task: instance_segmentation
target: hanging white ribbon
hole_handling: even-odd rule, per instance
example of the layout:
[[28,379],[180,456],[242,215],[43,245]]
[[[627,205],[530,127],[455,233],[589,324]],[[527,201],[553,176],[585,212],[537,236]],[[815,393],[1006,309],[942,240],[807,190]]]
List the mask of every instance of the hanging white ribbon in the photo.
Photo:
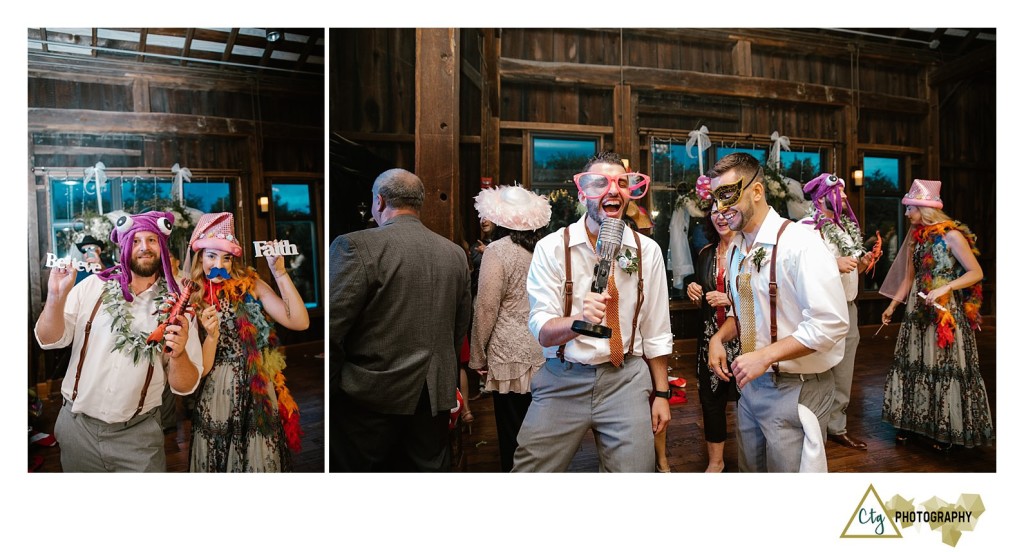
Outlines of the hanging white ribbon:
[[777,170],[781,171],[781,150],[784,149],[790,152],[790,141],[788,137],[779,135],[778,131],[774,131],[771,136],[771,140],[773,141],[770,152],[770,158]]
[[98,214],[103,215],[102,192],[101,187],[106,182],[105,169],[105,165],[101,162],[97,162],[95,166],[91,167],[85,169],[84,174],[85,178],[83,182],[83,190],[88,182],[94,179],[96,183],[97,206]]
[[697,145],[699,151],[697,156],[699,168],[699,174],[704,175],[703,162],[703,152],[711,146],[707,127],[702,125],[699,129],[691,131],[688,136],[688,140],[686,146],[687,155],[691,158],[695,156],[691,153],[692,146]]
[[170,168],[173,175],[172,186],[172,200],[176,194],[180,206],[185,206],[183,191],[183,181],[191,182],[191,173],[189,169],[180,167],[178,163],[176,163]]

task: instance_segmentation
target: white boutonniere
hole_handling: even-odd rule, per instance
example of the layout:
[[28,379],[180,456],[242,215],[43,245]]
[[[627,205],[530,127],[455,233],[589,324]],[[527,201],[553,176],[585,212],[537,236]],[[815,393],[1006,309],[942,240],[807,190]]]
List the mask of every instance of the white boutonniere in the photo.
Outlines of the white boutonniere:
[[759,273],[759,271],[764,261],[766,255],[766,251],[763,247],[759,247],[752,255],[752,261],[755,265]]
[[639,269],[638,262],[639,260],[637,256],[634,256],[631,250],[627,249],[617,257],[618,263],[621,269],[628,274],[633,274]]

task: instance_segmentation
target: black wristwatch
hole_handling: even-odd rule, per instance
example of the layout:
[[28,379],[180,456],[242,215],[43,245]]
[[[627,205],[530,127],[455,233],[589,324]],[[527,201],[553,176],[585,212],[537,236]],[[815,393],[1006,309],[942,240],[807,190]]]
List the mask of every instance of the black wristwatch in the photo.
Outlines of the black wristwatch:
[[670,400],[672,396],[672,390],[659,391],[655,390],[653,393],[656,398],[660,397],[665,399]]

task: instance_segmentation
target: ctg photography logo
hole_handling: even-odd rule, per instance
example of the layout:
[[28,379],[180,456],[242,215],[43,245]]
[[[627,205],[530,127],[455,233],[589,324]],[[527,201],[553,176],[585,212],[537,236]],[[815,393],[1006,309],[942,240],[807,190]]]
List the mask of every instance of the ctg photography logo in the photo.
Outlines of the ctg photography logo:
[[916,524],[921,528],[926,527],[933,532],[940,532],[942,542],[952,547],[956,546],[964,531],[973,531],[985,509],[979,494],[961,494],[956,503],[948,503],[935,496],[916,504],[913,499],[906,499],[898,494],[884,504],[872,484],[867,489],[854,511],[839,538],[904,538],[901,530],[905,530]]

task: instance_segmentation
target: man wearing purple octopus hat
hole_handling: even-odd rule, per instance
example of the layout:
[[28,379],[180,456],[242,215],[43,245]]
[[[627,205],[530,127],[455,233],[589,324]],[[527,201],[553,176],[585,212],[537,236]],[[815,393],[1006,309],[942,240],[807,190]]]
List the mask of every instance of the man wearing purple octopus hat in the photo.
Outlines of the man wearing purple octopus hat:
[[850,435],[847,430],[847,409],[849,405],[852,386],[855,356],[860,339],[856,299],[858,292],[858,274],[864,271],[870,263],[871,255],[865,247],[859,223],[847,199],[844,180],[833,174],[824,173],[809,181],[802,189],[811,196],[812,208],[802,223],[814,226],[835,257],[844,291],[849,318],[849,328],[846,337],[843,357],[833,368],[835,383],[835,394],[827,425],[828,439],[843,446],[857,450],[866,450],[867,444]]
[[159,413],[165,380],[175,394],[187,395],[197,387],[202,367],[202,354],[196,330],[185,315],[166,321],[165,338],[149,344],[148,338],[163,320],[157,314],[163,304],[174,300],[179,288],[172,275],[167,243],[174,220],[172,213],[155,211],[119,217],[110,238],[120,246],[120,263],[75,286],[75,270],[54,267],[50,272],[46,302],[35,327],[35,337],[44,350],[72,345],[69,371],[62,384],[63,404],[53,431],[60,445],[62,470],[66,472],[158,472],[167,471]]

